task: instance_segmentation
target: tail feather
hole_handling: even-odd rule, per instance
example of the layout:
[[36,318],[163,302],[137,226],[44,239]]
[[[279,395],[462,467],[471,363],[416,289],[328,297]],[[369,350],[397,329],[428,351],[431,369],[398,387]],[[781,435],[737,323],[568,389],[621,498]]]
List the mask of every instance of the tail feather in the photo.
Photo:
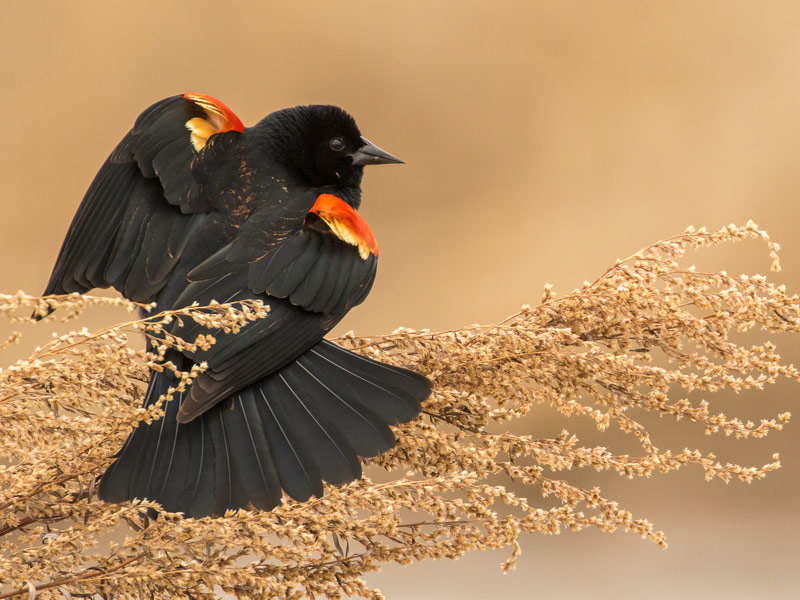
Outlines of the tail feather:
[[429,395],[432,387],[431,383],[427,378],[412,371],[382,363],[345,350],[326,340],[323,340],[305,354],[303,358],[314,356],[322,360],[314,360],[314,367],[320,378],[324,380],[341,381],[342,387],[353,397],[373,411],[388,424],[411,421],[419,414],[421,402]]
[[[431,382],[418,374],[356,355],[323,340],[297,359],[265,379],[245,387],[188,423],[177,423],[177,413],[187,393],[178,393],[165,407],[165,416],[156,422],[135,428],[114,462],[100,480],[100,498],[114,503],[141,497],[157,501],[167,510],[197,517],[222,514],[228,509],[253,507],[267,511],[280,503],[283,491],[296,500],[303,501],[323,493],[322,481],[338,485],[361,477],[360,457],[373,457],[389,449],[396,443],[389,425],[410,420],[419,415],[420,403],[430,394]],[[148,407],[177,382],[171,373],[154,373],[144,402]]]
[[234,479],[231,462],[231,452],[224,419],[224,410],[217,410],[200,416],[204,418],[204,425],[208,431],[213,450],[212,454],[213,460],[213,481],[218,491],[209,493],[209,488],[213,490],[212,486],[200,488],[196,494],[210,497],[207,502],[212,508],[209,512],[213,514],[224,513],[227,508],[239,508],[235,502],[236,495],[234,488],[238,488],[238,480]]
[[304,356],[297,360],[294,366],[305,374],[309,393],[307,401],[313,411],[329,415],[329,419],[337,424],[339,430],[359,456],[366,457],[374,456],[391,448],[395,442],[394,436],[386,421],[381,419],[374,411],[368,408],[355,397],[345,394],[340,395],[326,383],[322,374],[318,374],[317,363]]
[[[214,509],[216,504],[213,500],[227,496],[227,490],[224,485],[225,481],[218,481],[216,477],[221,469],[216,467],[226,459],[221,453],[217,454],[209,429],[209,415],[201,415],[198,419],[198,426],[199,448],[196,444],[194,449],[200,449],[192,455],[192,464],[189,470],[190,476],[190,485],[179,498],[180,503],[186,502],[188,507],[187,516],[200,516],[210,514],[219,514]],[[185,493],[191,488],[190,494]],[[219,488],[215,489],[215,483]]]
[[[184,398],[185,392],[180,392],[175,395],[174,399],[165,406],[165,417],[159,421],[159,432],[154,444],[153,459],[150,465],[147,479],[140,478],[137,487],[137,492],[145,497],[154,497],[158,494],[162,494],[167,483],[178,478],[184,478],[188,476],[186,470],[189,463],[188,453],[190,449],[189,445],[177,443],[184,433],[181,429],[185,426],[177,422],[176,417],[178,409]],[[145,447],[153,447],[152,442],[150,446]]]
[[290,425],[298,435],[318,469],[321,477],[330,483],[339,484],[351,481],[361,476],[361,466],[356,453],[325,410],[313,410],[307,399],[309,395],[308,381],[298,377],[292,365],[280,371],[277,377],[271,378],[264,383],[272,387],[271,403],[284,422]]
[[300,501],[305,501],[313,495],[321,496],[323,492],[321,476],[319,470],[296,432],[292,423],[285,419],[276,406],[274,399],[264,388],[269,386],[254,384],[253,396],[265,427],[261,434],[265,434],[274,459],[281,487],[293,498]]
[[238,485],[234,491],[234,496],[240,507],[245,508],[249,500],[257,509],[268,510],[280,503],[281,488],[273,456],[266,438],[263,432],[264,428],[257,408],[252,400],[245,402],[240,394],[235,394],[233,404],[226,412],[231,450],[233,457],[233,468]]

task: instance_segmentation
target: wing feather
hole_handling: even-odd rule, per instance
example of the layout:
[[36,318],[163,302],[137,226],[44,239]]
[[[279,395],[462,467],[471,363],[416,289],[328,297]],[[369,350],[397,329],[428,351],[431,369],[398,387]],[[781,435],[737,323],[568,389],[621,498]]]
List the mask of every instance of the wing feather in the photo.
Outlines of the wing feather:
[[169,273],[175,268],[188,241],[202,219],[196,218],[217,209],[194,178],[194,169],[202,168],[209,171],[209,162],[224,162],[231,144],[211,144],[216,150],[198,152],[193,145],[187,123],[190,119],[205,119],[212,124],[212,131],[224,131],[223,136],[237,136],[243,128],[238,120],[223,119],[214,111],[213,98],[195,95],[169,97],[146,109],[137,119],[133,127],[112,152],[89,187],[67,233],[44,294],[58,294],[87,291],[92,288],[113,286],[129,298],[139,301],[152,301],[165,284]]

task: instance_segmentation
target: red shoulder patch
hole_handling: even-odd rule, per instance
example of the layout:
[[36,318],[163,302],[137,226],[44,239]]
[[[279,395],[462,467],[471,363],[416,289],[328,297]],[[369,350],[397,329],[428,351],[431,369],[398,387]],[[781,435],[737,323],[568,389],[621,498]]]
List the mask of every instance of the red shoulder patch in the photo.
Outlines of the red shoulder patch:
[[320,194],[309,212],[318,215],[330,228],[335,235],[345,242],[357,247],[361,258],[366,260],[371,252],[376,258],[378,254],[378,246],[373,233],[367,222],[349,205],[341,199],[331,194]]
[[197,117],[187,121],[186,126],[191,133],[191,140],[195,150],[199,152],[205,145],[208,139],[214,134],[229,131],[244,131],[244,124],[229,107],[220,101],[210,96],[196,93],[184,93],[183,98],[198,105],[206,112],[207,119]]

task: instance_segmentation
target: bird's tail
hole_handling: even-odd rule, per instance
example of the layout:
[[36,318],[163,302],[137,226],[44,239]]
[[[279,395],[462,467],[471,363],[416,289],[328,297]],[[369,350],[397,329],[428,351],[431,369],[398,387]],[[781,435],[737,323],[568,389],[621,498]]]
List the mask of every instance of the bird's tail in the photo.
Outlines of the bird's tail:
[[[195,517],[223,514],[227,510],[252,506],[266,511],[281,503],[282,490],[300,502],[323,493],[322,480],[338,485],[361,477],[360,457],[373,457],[393,447],[395,439],[389,425],[412,420],[420,413],[420,403],[430,394],[431,382],[417,373],[362,357],[323,340],[297,359],[270,376],[237,392],[188,423],[177,423],[176,416],[184,395],[177,392],[160,420],[135,428],[117,458],[101,478],[99,492],[101,499],[114,503],[141,497],[157,501],[167,510]],[[177,383],[171,372],[154,373],[144,400],[147,407]]]

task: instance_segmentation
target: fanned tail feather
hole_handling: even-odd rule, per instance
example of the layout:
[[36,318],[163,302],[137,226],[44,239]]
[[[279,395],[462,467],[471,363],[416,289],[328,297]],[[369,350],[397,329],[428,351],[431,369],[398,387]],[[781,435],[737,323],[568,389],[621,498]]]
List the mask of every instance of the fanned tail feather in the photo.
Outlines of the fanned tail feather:
[[[361,477],[360,457],[373,457],[393,447],[395,439],[389,425],[409,421],[419,414],[420,404],[430,393],[431,383],[419,374],[359,356],[323,340],[295,360],[266,378],[237,391],[188,423],[178,423],[176,416],[187,393],[177,393],[165,407],[164,418],[135,428],[117,458],[100,480],[99,497],[113,503],[141,497],[157,501],[167,510],[195,517],[224,514],[225,510],[252,507],[267,511],[281,503],[282,491],[301,502],[323,493],[322,481],[340,485]],[[154,373],[143,404],[148,407],[177,382],[170,372]]]

